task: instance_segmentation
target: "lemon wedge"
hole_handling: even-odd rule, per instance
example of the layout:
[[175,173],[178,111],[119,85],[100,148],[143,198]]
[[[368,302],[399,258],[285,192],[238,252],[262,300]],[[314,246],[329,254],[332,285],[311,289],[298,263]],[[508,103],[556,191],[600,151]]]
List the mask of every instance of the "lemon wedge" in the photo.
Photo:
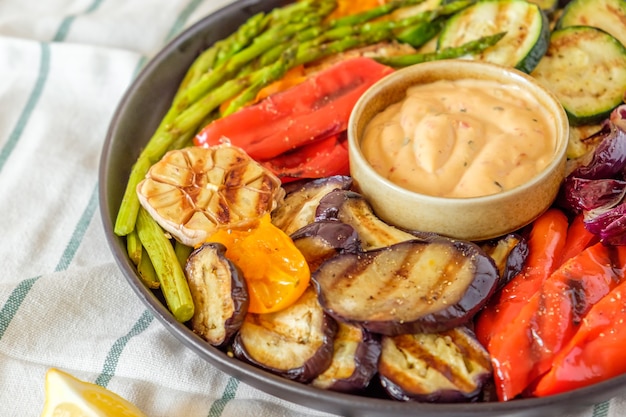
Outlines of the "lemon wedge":
[[80,380],[69,374],[54,368],[47,370],[45,381],[45,403],[41,417],[147,417],[135,405],[109,390],[98,385]]

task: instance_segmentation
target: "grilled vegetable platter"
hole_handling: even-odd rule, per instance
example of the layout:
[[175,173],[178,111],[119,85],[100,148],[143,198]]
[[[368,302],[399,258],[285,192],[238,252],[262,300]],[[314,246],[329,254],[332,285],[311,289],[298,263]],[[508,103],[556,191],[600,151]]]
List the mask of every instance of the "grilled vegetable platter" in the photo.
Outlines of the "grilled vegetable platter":
[[[407,0],[259,2],[245,0],[218,11],[177,38],[142,71],[121,104],[111,125],[101,164],[101,206],[111,245],[118,261],[138,295],[181,340],[222,369],[273,394],[322,410],[340,413],[350,408],[373,414],[449,411],[455,415],[501,415],[509,403],[553,407],[552,395],[563,396],[562,407],[609,398],[625,385],[626,363],[619,348],[626,343],[626,205],[623,200],[626,189],[626,1],[620,0],[527,1],[523,0]],[[363,91],[398,68],[438,59],[476,59],[529,72],[556,94],[566,111],[571,125],[568,175],[553,206],[530,226],[487,242],[469,242],[415,230],[403,230],[380,221],[349,176],[346,129],[350,111]]]

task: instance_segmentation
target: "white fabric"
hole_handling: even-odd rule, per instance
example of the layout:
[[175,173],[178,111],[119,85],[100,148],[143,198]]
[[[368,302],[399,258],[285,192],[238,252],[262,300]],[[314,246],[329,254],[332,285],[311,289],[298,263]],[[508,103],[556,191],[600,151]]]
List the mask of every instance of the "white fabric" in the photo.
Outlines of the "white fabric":
[[[39,416],[44,402],[44,373],[55,366],[88,381],[96,382],[131,400],[150,417],[263,416],[316,416],[325,414],[277,399],[248,386],[213,368],[185,347],[151,316],[128,286],[110,254],[101,223],[97,198],[97,168],[106,130],[114,109],[142,63],[156,53],[171,37],[209,13],[229,4],[230,0],[7,0],[0,1],[0,219],[2,264],[0,278],[0,417]],[[622,415],[626,408],[622,399],[586,410],[570,417]]]

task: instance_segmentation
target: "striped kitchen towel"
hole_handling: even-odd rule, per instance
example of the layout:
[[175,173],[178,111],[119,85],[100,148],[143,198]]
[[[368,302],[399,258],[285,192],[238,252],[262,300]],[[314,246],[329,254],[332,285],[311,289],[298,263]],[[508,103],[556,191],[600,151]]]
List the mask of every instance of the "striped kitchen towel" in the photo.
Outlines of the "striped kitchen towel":
[[0,280],[0,417],[27,417],[40,415],[44,400],[44,374],[52,366],[108,388],[135,403],[149,416],[166,417],[277,415],[324,415],[261,393],[214,368],[182,345],[147,311],[125,281],[108,249],[98,209],[98,164],[108,124],[121,97],[142,66],[174,36],[199,19],[231,2],[227,0],[3,0],[0,4],[0,214],[2,269]]
[[[321,416],[326,414],[283,401],[248,386],[212,367],[172,336],[142,305],[125,281],[108,249],[98,210],[98,162],[109,121],[124,92],[143,65],[175,35],[208,14],[228,4],[233,0],[3,0],[0,4],[0,248],[0,417],[27,417],[40,415],[44,399],[44,375],[48,368],[55,367],[105,387],[130,400],[151,417]],[[626,414],[625,396],[579,412],[571,417],[614,417]]]

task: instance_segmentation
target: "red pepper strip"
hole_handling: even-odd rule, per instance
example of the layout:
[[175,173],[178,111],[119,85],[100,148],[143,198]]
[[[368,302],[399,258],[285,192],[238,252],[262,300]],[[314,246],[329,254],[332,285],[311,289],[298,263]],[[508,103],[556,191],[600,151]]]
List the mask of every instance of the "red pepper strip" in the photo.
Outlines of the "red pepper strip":
[[596,243],[573,258],[544,283],[539,302],[540,309],[535,315],[534,343],[538,346],[539,358],[537,362],[535,375],[542,375],[550,369],[555,354],[560,351],[573,336],[580,323],[591,307],[620,283],[623,276],[623,270],[626,266],[626,247],[620,246],[607,246],[601,243]]
[[584,222],[584,218],[583,214],[579,214],[572,220],[567,233],[567,237],[564,250],[563,251],[562,262],[564,262],[581,252],[586,248],[598,242],[599,242],[599,237],[586,229]]
[[476,336],[481,343],[487,347],[492,337],[501,333],[518,314],[528,301],[539,289],[541,285],[560,264],[568,227],[568,221],[565,215],[559,209],[549,209],[533,223],[528,241],[529,251],[528,257],[522,271],[503,287],[477,318],[475,325]]
[[533,393],[536,396],[544,396],[568,391],[602,381],[626,372],[626,357],[623,353],[626,342],[626,279],[620,284],[593,306],[582,322],[581,326],[565,348],[555,358],[551,371],[541,378]]
[[583,318],[592,306],[619,284],[626,266],[626,247],[605,246],[601,243],[597,243],[566,262],[551,275],[542,285],[540,291],[533,296],[515,319],[499,334],[491,339],[488,349],[494,366],[494,376],[498,397],[504,401],[513,399],[529,387],[536,379],[549,370],[555,355],[569,342]]
[[378,63],[370,58],[359,57],[345,60],[322,71],[303,82],[289,89],[271,96],[252,106],[245,107],[237,112],[214,121],[201,130],[194,139],[195,144],[201,146],[213,146],[227,140],[234,145],[243,149],[255,160],[267,160],[305,144],[337,134],[346,129],[350,113],[356,102],[365,91],[378,80],[391,73],[393,69]]
[[349,175],[348,142],[345,133],[305,145],[293,151],[278,156],[268,161],[261,161],[261,164],[270,170],[281,179],[283,183],[304,178],[321,178],[336,175]]
[[528,327],[534,313],[537,309],[539,294],[535,293],[527,302],[525,306],[504,330],[493,335],[487,348],[491,358],[492,366],[494,370],[494,382],[497,396],[500,401],[512,400],[528,386],[529,374],[534,362],[530,354],[532,345]]

